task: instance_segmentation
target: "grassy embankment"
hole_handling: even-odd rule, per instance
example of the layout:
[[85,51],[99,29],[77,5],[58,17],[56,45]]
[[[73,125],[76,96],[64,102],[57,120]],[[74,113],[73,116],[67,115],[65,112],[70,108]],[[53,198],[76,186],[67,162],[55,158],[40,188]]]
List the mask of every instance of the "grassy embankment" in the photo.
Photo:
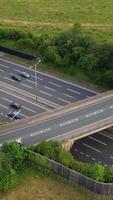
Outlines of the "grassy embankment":
[[5,193],[0,193],[0,200],[86,200],[84,199],[91,200],[98,200],[96,199],[103,200],[108,200],[108,198],[102,198],[98,196],[96,196],[85,191],[84,189],[76,187],[71,186],[63,182],[62,182],[54,177],[50,178],[52,177],[44,176],[44,175],[33,170],[29,170],[20,175],[21,176],[18,185],[9,192]]
[[52,34],[57,31],[69,28],[71,27],[73,23],[79,23],[92,35],[99,40],[102,40],[113,41],[113,32],[112,34],[113,28],[112,20],[113,18],[113,13],[112,9],[113,1],[111,0],[106,1],[102,0],[101,1],[95,0],[81,0],[83,1],[77,0],[69,0],[71,1],[63,0],[56,0],[58,1],[50,0],[39,0],[35,1],[29,0],[25,0],[19,1],[15,0],[0,0],[0,24],[3,25],[18,27],[23,27],[21,28],[25,29],[40,33],[40,32],[47,31]]

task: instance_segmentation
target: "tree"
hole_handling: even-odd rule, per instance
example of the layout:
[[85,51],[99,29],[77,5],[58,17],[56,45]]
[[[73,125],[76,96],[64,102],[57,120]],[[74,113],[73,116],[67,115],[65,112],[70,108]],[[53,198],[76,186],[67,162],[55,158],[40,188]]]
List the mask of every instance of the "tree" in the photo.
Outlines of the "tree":
[[108,183],[113,183],[113,168],[109,168],[111,169],[106,169],[105,173],[105,177],[103,178],[105,178],[105,182]]
[[56,46],[48,46],[46,50],[45,49],[45,54],[44,55],[46,59],[47,60],[55,63],[56,64],[60,64],[61,60],[60,56],[58,52],[58,50]]
[[10,159],[12,164],[13,169],[21,171],[19,170],[22,170],[25,166],[26,154],[24,148],[19,144],[18,144],[14,141],[9,143],[7,142],[5,142],[2,147],[2,152],[6,154]]
[[93,73],[96,68],[98,63],[98,59],[96,58],[94,54],[87,54],[83,56],[79,59],[78,64],[78,66],[85,71],[89,73],[91,72],[91,74],[93,70]]
[[34,151],[51,159],[58,160],[59,158],[59,154],[61,153],[62,149],[62,147],[60,143],[56,141],[44,141],[34,147]]
[[17,176],[16,172],[12,167],[10,159],[4,154],[3,153],[1,157],[0,155],[0,191],[7,191],[14,186],[17,180]]
[[104,182],[105,169],[104,166],[101,165],[97,163],[96,163],[90,167],[89,176],[90,177],[93,179],[97,180],[95,181],[100,181]]

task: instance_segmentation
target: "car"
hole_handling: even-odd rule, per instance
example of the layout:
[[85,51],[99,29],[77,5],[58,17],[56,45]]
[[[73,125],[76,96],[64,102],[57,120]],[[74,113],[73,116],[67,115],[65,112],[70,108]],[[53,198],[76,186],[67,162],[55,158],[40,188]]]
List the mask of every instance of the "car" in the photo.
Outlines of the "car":
[[25,78],[30,78],[30,74],[24,71],[20,71],[22,72],[19,72],[19,75]]
[[15,75],[11,75],[13,76],[11,77],[13,80],[20,81],[22,80],[19,76]]
[[17,138],[19,139],[15,139],[15,140],[18,144],[22,145],[22,141],[21,138]]
[[16,102],[13,102],[9,105],[12,107],[18,110],[21,109],[21,104],[20,104]]
[[19,112],[15,111],[12,111],[8,113],[8,115],[10,118],[11,119],[17,119],[15,120],[20,119],[20,115]]

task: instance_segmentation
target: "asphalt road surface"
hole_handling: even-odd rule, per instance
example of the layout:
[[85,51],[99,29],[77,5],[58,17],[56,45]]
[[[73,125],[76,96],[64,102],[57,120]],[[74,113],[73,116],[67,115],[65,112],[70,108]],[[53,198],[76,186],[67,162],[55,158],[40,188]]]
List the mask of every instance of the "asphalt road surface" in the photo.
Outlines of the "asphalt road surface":
[[15,130],[9,132],[10,134],[1,135],[0,138],[0,143],[1,143],[5,140],[11,140],[21,138],[22,141],[24,145],[32,144],[37,143],[43,140],[50,139],[54,139],[60,137],[58,136],[64,137],[69,134],[72,134],[76,130],[90,125],[93,124],[110,117],[111,116],[113,116],[113,98],[110,98],[106,100],[103,100],[95,104],[88,106],[85,107],[81,109],[70,111],[72,112],[67,112],[63,114],[56,117],[51,118],[47,120],[21,128],[19,128]]
[[[64,135],[74,130],[82,125],[85,125],[97,120],[97,121],[113,114],[112,105],[113,98],[104,103],[100,105],[100,104],[75,112],[74,111],[65,115],[49,120],[19,130],[15,130],[9,134],[4,135],[0,136],[0,144],[5,140],[11,140],[20,138],[21,141],[26,145],[39,142],[45,139],[54,138],[58,136],[58,134]],[[38,87],[37,94],[41,99],[50,104],[52,104],[56,107],[62,106],[67,104],[81,99],[90,97],[96,94],[95,92],[86,89],[74,84],[64,81],[52,76],[39,72],[37,72],[37,79]],[[104,132],[100,132],[87,137],[80,140],[76,141],[72,148],[72,152],[75,158],[78,160],[91,163],[97,162],[106,166],[113,166],[113,156],[112,149],[113,139],[113,135],[109,135],[106,131]],[[10,86],[23,91],[35,98],[36,92],[34,88],[34,83],[35,75],[34,70],[26,68],[26,67],[0,58],[0,81],[4,82]],[[12,101],[19,101],[23,105],[21,113],[23,118],[31,115],[36,113],[34,112],[40,113],[44,111],[43,109],[30,103],[2,91],[0,94],[0,117],[4,118],[7,114],[7,112],[11,109],[8,104]],[[11,79],[11,76],[14,74],[18,75],[20,71],[26,71],[31,75],[31,79],[22,79],[22,82],[18,82]]]
[[8,113],[11,111],[12,111],[16,110],[12,108],[11,107],[10,105],[14,102],[21,104],[21,109],[20,113],[21,119],[27,117],[38,114],[39,113],[41,113],[47,111],[47,109],[43,107],[38,105],[39,104],[32,103],[31,101],[27,100],[22,97],[18,97],[15,95],[8,92],[2,90],[2,92],[0,89],[0,122],[7,121],[9,121]]
[[83,162],[90,163],[95,163],[95,162],[103,165],[106,167],[113,167],[113,134],[110,133],[106,130],[104,131],[90,135],[90,136],[83,138],[75,142],[72,147],[71,152],[75,159],[76,159]]
[[[85,88],[83,88],[77,85],[75,85],[51,76],[40,72],[37,72],[37,84],[38,82],[37,93],[38,97],[39,97],[50,104],[52,104],[56,107],[63,106],[69,103],[74,102],[81,99],[90,97],[96,94],[96,92],[94,92]],[[6,60],[0,58],[0,81],[1,81],[9,85],[17,88],[26,92],[31,95],[35,98],[36,91],[35,90],[34,85],[35,75],[34,70],[27,68],[23,66],[10,61],[6,61]],[[28,72],[31,76],[31,77],[32,78],[28,79],[23,78],[21,82],[18,82],[12,79],[11,77],[13,74],[18,75],[20,71],[24,71]]]

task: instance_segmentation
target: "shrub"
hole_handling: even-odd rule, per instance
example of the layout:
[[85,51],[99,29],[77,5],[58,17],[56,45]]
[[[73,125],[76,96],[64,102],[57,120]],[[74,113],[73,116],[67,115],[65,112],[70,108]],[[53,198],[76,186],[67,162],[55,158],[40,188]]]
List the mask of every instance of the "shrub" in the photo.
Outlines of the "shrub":
[[11,143],[5,142],[2,147],[2,152],[4,153],[9,157],[12,164],[13,169],[18,170],[16,171],[20,170],[19,171],[23,169],[24,167],[25,169],[26,154],[26,153],[23,147],[19,144],[18,145],[15,141],[13,142],[9,142]]

